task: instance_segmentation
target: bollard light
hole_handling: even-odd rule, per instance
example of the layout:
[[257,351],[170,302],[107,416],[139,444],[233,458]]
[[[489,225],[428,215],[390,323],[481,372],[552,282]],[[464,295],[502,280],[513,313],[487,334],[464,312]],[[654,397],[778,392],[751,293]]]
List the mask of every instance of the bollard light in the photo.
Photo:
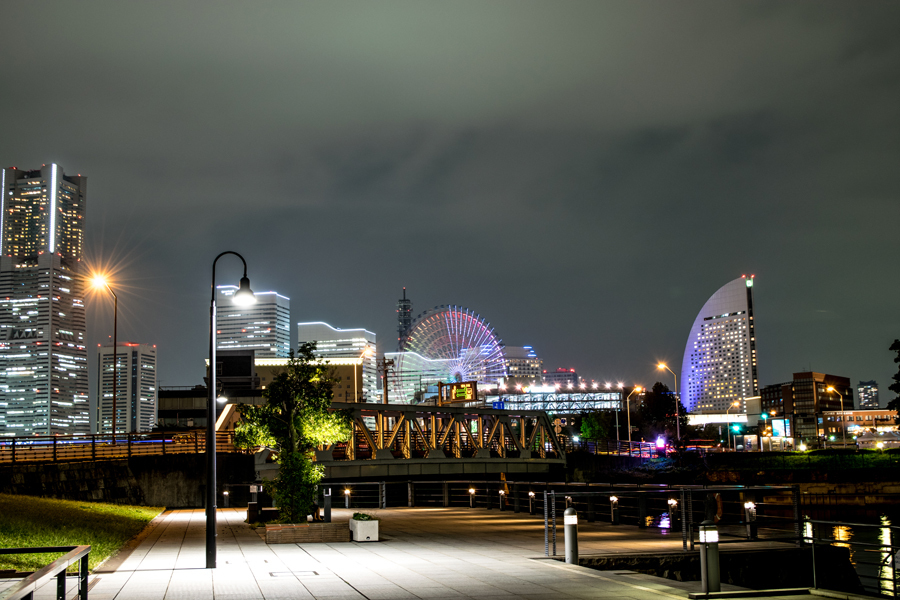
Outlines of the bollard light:
[[670,507],[670,508],[675,509],[676,505],[677,507],[678,502],[675,498],[669,498],[667,502]]
[[530,491],[528,492],[529,500],[529,512],[532,516],[533,515],[535,514],[534,509],[534,503],[535,493],[534,491]]
[[501,489],[500,491],[499,489],[499,498],[500,510],[503,511],[505,510],[505,505],[504,501],[505,497],[505,491]]
[[757,514],[756,511],[756,504],[752,501],[746,501],[744,504],[747,537],[750,541],[758,538],[758,529],[756,521]]
[[344,496],[345,500],[345,508],[348,509],[350,508],[351,492],[350,488],[345,488],[343,491]]
[[752,502],[749,501],[744,503],[744,508],[748,510],[751,510],[756,508],[756,505]]
[[699,527],[699,543],[719,543],[719,538],[718,531],[715,525],[701,525]]
[[566,564],[578,564],[578,551],[577,532],[578,518],[576,510],[571,506],[564,511],[565,558]]
[[611,510],[611,523],[615,525],[619,525],[619,517],[618,496],[610,496]]
[[470,508],[474,508],[474,499],[475,491],[477,491],[473,488],[469,488],[468,493],[469,491],[470,499]]
[[225,508],[229,507],[229,491],[225,490],[224,492],[223,490],[223,498],[224,502],[223,503]]
[[699,526],[699,533],[701,568],[701,589],[704,594],[721,591],[721,581],[719,561],[719,534],[717,528],[712,520],[705,520]]

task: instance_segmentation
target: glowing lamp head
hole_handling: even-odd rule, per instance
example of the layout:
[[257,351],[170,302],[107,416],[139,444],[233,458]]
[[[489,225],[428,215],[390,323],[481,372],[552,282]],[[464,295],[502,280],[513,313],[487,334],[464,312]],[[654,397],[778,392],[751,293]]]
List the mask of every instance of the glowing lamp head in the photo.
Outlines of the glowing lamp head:
[[884,447],[884,443],[881,441],[880,441],[876,443],[876,448],[879,448],[877,449],[882,450]]
[[617,503],[618,501],[618,497],[616,496],[610,496],[610,502],[613,503]]
[[639,393],[643,391],[643,388],[640,386],[635,386],[634,391]]
[[673,498],[669,498],[667,502],[669,506],[674,507],[678,504],[678,500],[677,500]]
[[531,498],[535,497],[535,495],[534,491],[529,491],[528,494]]
[[475,493],[475,489],[473,488],[469,488],[468,493],[469,491],[470,495],[474,495]]
[[249,279],[245,276],[240,279],[239,288],[232,298],[232,302],[236,305],[241,306],[245,306],[255,304],[257,300],[254,294],[250,288]]
[[92,279],[91,282],[92,287],[96,289],[103,289],[108,287],[108,281],[106,277],[99,274],[95,274]]
[[349,489],[344,489],[343,491],[344,495],[350,496],[351,490]]
[[502,496],[505,495],[505,491],[503,490],[499,490],[499,494]]
[[216,400],[220,403],[224,403],[228,401],[227,397],[223,396],[218,396]]
[[667,365],[664,363],[660,363],[657,365],[657,369],[661,370],[667,368]]
[[573,441],[577,443],[578,441],[579,443],[579,436],[573,436]]
[[655,444],[657,449],[661,449],[665,447],[665,439],[661,436],[660,435],[657,439]]
[[826,390],[830,392],[834,392],[835,390],[835,388],[831,386],[827,387]]

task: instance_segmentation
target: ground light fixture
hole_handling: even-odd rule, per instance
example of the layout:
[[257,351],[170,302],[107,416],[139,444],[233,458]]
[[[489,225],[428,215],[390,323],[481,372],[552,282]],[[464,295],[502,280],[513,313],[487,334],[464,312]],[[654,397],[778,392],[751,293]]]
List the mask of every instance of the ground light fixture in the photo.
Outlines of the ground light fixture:
[[801,443],[798,447],[801,452],[805,452],[807,449],[807,447],[805,443]]
[[209,364],[206,442],[207,473],[206,490],[206,568],[216,568],[216,507],[217,497],[216,474],[216,439],[215,435],[217,390],[216,377],[216,266],[219,259],[228,254],[237,256],[243,264],[243,275],[240,281],[238,290],[231,299],[234,304],[244,306],[255,303],[257,299],[250,288],[245,259],[238,253],[231,251],[225,251],[216,256],[212,264],[209,344]]

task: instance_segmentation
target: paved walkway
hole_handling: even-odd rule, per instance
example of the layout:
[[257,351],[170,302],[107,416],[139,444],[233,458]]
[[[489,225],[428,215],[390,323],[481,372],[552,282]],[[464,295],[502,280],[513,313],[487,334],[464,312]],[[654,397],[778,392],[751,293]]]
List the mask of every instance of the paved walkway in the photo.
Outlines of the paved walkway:
[[[204,511],[200,510],[170,511],[161,516],[145,538],[124,560],[113,560],[93,574],[90,596],[93,600],[154,600],[397,599],[511,599],[558,600],[604,598],[620,600],[685,600],[687,592],[676,588],[674,582],[625,572],[601,572],[544,558],[543,525],[537,517],[485,509],[420,508],[371,510],[380,517],[383,542],[267,545],[259,534],[244,523],[244,509],[219,509],[218,569],[205,569]],[[590,554],[613,547],[662,551],[681,549],[681,540],[646,531],[636,540],[634,527],[589,524],[582,529],[581,554]],[[333,521],[347,521],[351,511],[333,510]],[[37,597],[53,597],[47,585]],[[563,551],[562,528],[560,523],[559,552]]]

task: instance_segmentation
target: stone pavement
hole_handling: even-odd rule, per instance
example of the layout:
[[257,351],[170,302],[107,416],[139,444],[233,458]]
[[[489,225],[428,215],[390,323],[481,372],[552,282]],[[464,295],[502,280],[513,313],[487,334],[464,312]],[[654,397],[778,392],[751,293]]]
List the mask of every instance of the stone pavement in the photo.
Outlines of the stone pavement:
[[[94,600],[161,600],[388,599],[511,599],[558,600],[604,598],[623,600],[685,599],[687,593],[673,582],[627,572],[601,572],[544,558],[543,521],[537,517],[496,510],[445,508],[367,510],[379,516],[383,542],[267,545],[259,534],[244,523],[245,509],[219,509],[218,569],[205,569],[204,511],[200,510],[168,511],[158,518],[146,536],[128,556],[110,561],[91,576],[90,598]],[[584,526],[580,546],[583,555],[614,547],[618,549],[672,550],[681,547],[681,540],[651,532],[639,532],[633,527],[592,524]],[[333,521],[348,521],[351,510],[333,510]],[[50,598],[54,592],[47,585],[36,596]],[[563,553],[562,527],[560,522],[558,548]]]

